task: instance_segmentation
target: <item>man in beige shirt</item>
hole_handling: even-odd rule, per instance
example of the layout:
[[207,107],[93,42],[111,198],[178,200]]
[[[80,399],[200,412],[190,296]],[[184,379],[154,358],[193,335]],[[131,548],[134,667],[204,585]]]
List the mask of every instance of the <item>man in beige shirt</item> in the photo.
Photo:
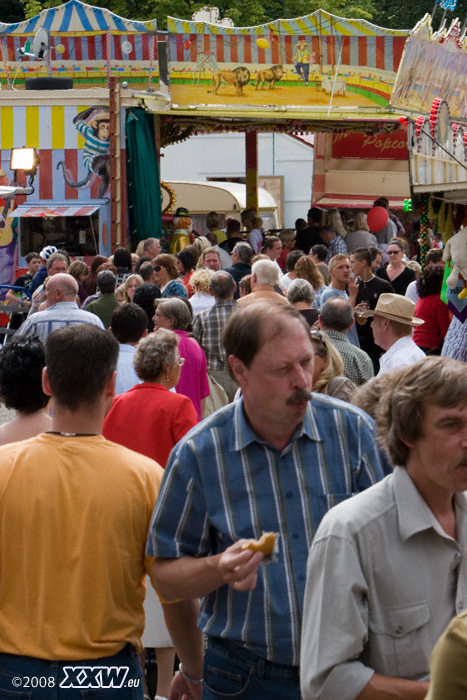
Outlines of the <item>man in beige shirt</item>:
[[278,285],[278,267],[274,262],[262,259],[253,264],[251,271],[251,282],[252,292],[246,296],[239,299],[237,303],[241,307],[245,307],[260,300],[270,300],[288,303],[285,297],[275,291],[274,287]]
[[378,433],[395,467],[394,472],[378,484],[331,509],[321,522],[312,544],[308,561],[301,650],[301,693],[304,700],[423,700],[428,690],[430,654],[438,638],[452,617],[467,607],[467,561],[464,554],[467,543],[467,464],[467,375],[464,364],[447,358],[429,357],[393,375],[394,383],[382,397],[377,418]]

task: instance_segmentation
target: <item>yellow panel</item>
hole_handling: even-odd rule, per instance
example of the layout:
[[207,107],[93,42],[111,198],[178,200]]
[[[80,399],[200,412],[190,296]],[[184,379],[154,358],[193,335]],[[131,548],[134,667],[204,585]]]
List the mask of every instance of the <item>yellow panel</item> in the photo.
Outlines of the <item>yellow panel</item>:
[[65,139],[64,106],[52,106],[52,149],[65,149]]
[[[79,149],[83,149],[85,144],[85,140],[83,136],[78,132],[77,133],[77,148]],[[89,109],[89,105],[87,106],[78,106],[77,109],[77,114],[78,114],[85,110]]]
[[13,140],[13,107],[9,106],[2,106],[0,109],[0,129],[1,141],[0,145],[2,150],[9,150],[14,147]]
[[26,106],[26,147],[33,148],[39,148],[40,143],[39,138],[39,106]]

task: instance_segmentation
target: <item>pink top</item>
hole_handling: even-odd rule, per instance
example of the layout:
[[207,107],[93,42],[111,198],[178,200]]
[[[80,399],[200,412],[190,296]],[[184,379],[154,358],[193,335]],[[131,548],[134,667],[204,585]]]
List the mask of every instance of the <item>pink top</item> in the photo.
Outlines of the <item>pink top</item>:
[[185,395],[192,400],[194,406],[199,420],[202,420],[201,409],[201,400],[207,397],[210,393],[209,382],[208,383],[206,358],[202,349],[196,340],[189,337],[187,331],[173,330],[180,338],[178,349],[181,357],[185,358],[185,362],[181,369],[180,379],[176,387],[177,393]]

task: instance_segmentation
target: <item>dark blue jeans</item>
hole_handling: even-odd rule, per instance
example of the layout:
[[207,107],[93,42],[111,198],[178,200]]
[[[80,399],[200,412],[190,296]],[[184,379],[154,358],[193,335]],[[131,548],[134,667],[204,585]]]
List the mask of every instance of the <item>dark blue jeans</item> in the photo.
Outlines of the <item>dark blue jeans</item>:
[[220,700],[224,699],[237,700],[301,700],[300,690],[299,672],[297,667],[278,664],[270,662],[245,649],[236,643],[226,640],[215,638],[209,638],[205,655],[204,670],[203,700]]
[[138,657],[132,645],[128,644],[114,656],[97,659],[74,661],[49,661],[31,657],[6,654],[0,654],[0,700],[82,700],[87,698],[91,700],[143,700],[142,672]]

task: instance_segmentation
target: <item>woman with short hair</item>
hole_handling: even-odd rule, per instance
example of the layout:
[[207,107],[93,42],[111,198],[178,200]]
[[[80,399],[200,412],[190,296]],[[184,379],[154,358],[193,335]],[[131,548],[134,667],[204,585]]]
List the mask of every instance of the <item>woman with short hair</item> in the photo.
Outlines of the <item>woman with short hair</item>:
[[156,302],[156,309],[153,319],[156,334],[161,328],[174,331],[179,338],[179,350],[184,362],[176,388],[177,392],[183,394],[192,400],[199,420],[203,418],[206,398],[210,392],[208,379],[206,358],[202,349],[195,339],[189,337],[187,330],[191,325],[192,315],[188,302],[175,297],[168,299],[162,299]]
[[153,260],[155,282],[160,286],[162,299],[175,296],[178,297],[187,298],[187,291],[185,286],[182,281],[178,279],[178,272],[175,260],[175,256],[168,254],[160,254]]

